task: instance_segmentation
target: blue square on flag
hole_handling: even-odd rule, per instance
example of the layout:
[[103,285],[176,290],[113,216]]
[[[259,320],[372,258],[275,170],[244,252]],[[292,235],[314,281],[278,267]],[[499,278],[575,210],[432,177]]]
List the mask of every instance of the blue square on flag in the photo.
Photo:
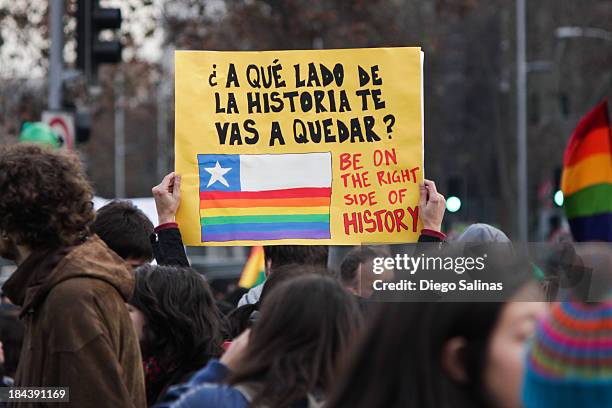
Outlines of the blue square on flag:
[[211,154],[199,154],[198,161],[200,184],[200,191],[240,191],[240,160],[239,155]]

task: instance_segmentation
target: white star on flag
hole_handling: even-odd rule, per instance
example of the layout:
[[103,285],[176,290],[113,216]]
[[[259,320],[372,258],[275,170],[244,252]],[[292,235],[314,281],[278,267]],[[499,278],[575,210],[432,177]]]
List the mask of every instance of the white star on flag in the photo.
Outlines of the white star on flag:
[[221,168],[219,161],[216,161],[215,167],[209,168],[205,168],[206,171],[212,175],[207,185],[207,188],[213,184],[218,181],[224,185],[224,186],[229,187],[228,183],[224,176],[228,172],[232,169],[230,168]]

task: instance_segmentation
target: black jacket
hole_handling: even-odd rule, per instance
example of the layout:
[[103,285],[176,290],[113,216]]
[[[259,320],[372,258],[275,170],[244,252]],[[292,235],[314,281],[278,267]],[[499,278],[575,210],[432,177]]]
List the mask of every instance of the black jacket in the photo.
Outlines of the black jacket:
[[150,237],[154,255],[154,256],[158,265],[166,265],[186,267],[190,266],[182,240],[181,232],[175,224],[167,224],[156,227],[155,231]]

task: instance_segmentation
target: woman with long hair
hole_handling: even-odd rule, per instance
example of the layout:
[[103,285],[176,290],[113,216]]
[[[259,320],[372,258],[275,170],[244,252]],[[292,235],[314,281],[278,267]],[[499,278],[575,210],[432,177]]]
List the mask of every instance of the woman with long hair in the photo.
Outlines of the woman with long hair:
[[253,327],[236,339],[220,361],[212,361],[192,378],[188,384],[171,390],[167,399],[176,401],[159,406],[184,407],[228,407],[243,408],[248,406],[277,407],[299,407],[318,406],[325,398],[335,379],[336,364],[342,352],[347,349],[360,324],[360,313],[354,299],[332,278],[314,275],[305,275],[281,283],[265,297],[260,311],[261,316]]
[[190,268],[147,265],[136,269],[136,282],[133,296],[127,306],[140,342],[145,374],[145,381],[148,405],[153,405],[169,386],[187,381],[192,374],[206,364],[212,358],[219,357],[223,351],[224,323],[215,303],[207,282],[199,273]]
[[466,408],[519,408],[526,346],[535,331],[536,323],[546,312],[545,302],[504,302],[415,303],[390,303],[381,306],[360,342],[355,346],[337,377],[338,382],[327,407],[332,408],[348,407],[355,408],[383,407],[390,408],[439,408],[443,407]]
[[312,274],[325,276],[329,276],[329,271],[321,267],[310,265],[289,264],[287,265],[282,265],[274,270],[266,279],[258,301],[254,303],[246,304],[238,307],[228,314],[227,318],[229,326],[230,338],[237,337],[256,322],[260,315],[259,311],[264,299],[279,285],[288,280],[307,274]]

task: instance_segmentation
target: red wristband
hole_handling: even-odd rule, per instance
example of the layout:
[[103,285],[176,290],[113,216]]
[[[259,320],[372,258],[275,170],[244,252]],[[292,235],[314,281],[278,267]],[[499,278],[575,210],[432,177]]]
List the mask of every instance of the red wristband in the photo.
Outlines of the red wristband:
[[446,239],[446,235],[443,233],[442,232],[429,229],[422,229],[421,232],[422,235],[425,235],[438,238],[443,241],[444,240]]
[[157,226],[154,230],[157,233],[162,230],[176,228],[178,228],[178,224],[175,222],[167,222],[169,223],[164,223]]

